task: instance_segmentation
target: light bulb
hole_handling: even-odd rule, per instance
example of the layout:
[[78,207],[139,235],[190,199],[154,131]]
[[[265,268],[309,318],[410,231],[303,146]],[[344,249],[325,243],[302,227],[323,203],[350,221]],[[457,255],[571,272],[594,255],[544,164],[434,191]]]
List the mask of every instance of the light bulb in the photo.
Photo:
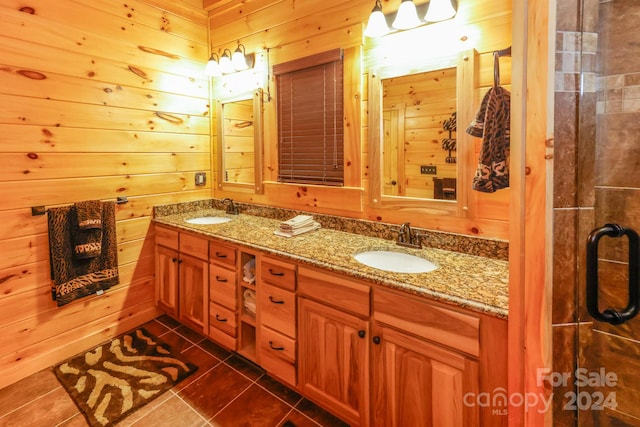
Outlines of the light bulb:
[[376,0],[376,3],[370,15],[365,32],[366,37],[380,37],[385,35],[389,33],[389,29],[387,24],[386,19],[383,13],[381,5],[380,0]]
[[209,76],[214,77],[218,77],[222,75],[219,64],[217,60],[216,54],[212,54],[207,64],[205,69],[205,73]]
[[428,22],[435,22],[442,21],[448,19],[452,17],[456,14],[456,11],[452,5],[450,0],[430,0],[426,14],[424,19]]
[[417,27],[421,24],[419,17],[418,19],[417,11],[415,5],[412,0],[402,0],[395,19],[393,23],[393,27],[397,29],[405,30]]

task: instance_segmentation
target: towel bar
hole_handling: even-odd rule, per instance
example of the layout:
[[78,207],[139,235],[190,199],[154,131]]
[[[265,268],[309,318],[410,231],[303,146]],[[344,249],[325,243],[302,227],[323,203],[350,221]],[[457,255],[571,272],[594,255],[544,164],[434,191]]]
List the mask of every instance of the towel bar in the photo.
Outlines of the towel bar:
[[[42,205],[40,206],[35,206],[31,207],[31,210],[32,216],[39,216],[44,215],[47,211],[46,207]],[[128,199],[127,196],[118,196],[116,199],[116,204],[123,204],[128,203]]]

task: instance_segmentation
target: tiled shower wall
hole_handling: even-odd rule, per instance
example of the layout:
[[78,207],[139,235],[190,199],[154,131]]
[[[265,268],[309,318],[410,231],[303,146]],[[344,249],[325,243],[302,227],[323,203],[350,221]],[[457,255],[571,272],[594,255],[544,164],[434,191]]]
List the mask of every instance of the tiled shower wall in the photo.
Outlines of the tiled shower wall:
[[[554,148],[554,220],[553,313],[553,371],[574,373],[578,363],[592,373],[603,367],[619,376],[616,392],[617,410],[588,410],[578,413],[567,408],[566,392],[577,391],[571,382],[554,389],[554,426],[640,426],[640,408],[636,402],[640,392],[640,318],[618,327],[593,322],[584,309],[585,265],[584,256],[587,236],[591,229],[609,222],[640,230],[640,58],[638,54],[640,5],[637,0],[557,0]],[[600,295],[601,306],[623,308],[626,304],[627,271],[628,267],[626,240],[604,238],[600,245],[600,282],[604,288]]]

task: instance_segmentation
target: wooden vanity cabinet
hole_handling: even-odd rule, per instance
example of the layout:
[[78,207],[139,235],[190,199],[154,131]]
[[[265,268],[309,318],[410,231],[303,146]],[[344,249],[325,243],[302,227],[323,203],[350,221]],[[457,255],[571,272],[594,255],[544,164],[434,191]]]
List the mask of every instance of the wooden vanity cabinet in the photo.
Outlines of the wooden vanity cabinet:
[[237,264],[237,249],[230,245],[224,244],[213,239],[209,244],[210,260],[209,269],[208,292],[209,315],[208,326],[208,335],[217,342],[232,350],[237,350],[238,327]]
[[156,275],[156,304],[168,314],[195,330],[205,332],[205,326],[208,310],[206,299],[208,280],[208,240],[165,227],[155,226]]
[[369,426],[369,339],[370,287],[358,281],[318,270],[300,266],[298,270],[298,301],[299,387],[304,394],[353,426]]
[[179,253],[178,255],[179,236],[177,231],[163,227],[155,226],[155,295],[156,305],[166,313],[175,318],[178,318],[178,290],[179,272],[178,267]]
[[269,373],[292,387],[296,388],[296,339],[297,335],[296,322],[296,269],[295,265],[271,256],[262,256],[259,262],[257,291],[258,295],[258,313],[259,325],[257,350],[259,364]]
[[484,392],[491,396],[501,388],[506,389],[506,320],[465,312],[389,290],[376,288],[373,295],[372,366],[372,426],[420,426],[443,425],[455,427],[476,426],[506,426],[507,416],[477,404],[479,393]]

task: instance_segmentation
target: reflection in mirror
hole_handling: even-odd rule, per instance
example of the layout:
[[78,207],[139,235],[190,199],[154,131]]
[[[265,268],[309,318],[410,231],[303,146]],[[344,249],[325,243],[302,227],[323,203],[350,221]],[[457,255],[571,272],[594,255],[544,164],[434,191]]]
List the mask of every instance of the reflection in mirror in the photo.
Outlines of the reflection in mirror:
[[370,202],[372,206],[414,210],[436,214],[467,215],[467,188],[471,181],[470,171],[473,167],[473,142],[462,132],[457,132],[457,122],[468,123],[473,117],[473,103],[475,51],[471,50],[454,56],[428,59],[420,66],[409,69],[391,66],[369,71],[369,128]]
[[260,155],[262,151],[262,132],[261,91],[259,90],[234,99],[224,100],[217,102],[217,172],[218,188],[239,190],[243,189],[261,192],[262,161]]
[[456,66],[427,72],[382,79],[383,174],[383,194],[391,196],[405,196],[419,198],[456,200],[456,96]]

